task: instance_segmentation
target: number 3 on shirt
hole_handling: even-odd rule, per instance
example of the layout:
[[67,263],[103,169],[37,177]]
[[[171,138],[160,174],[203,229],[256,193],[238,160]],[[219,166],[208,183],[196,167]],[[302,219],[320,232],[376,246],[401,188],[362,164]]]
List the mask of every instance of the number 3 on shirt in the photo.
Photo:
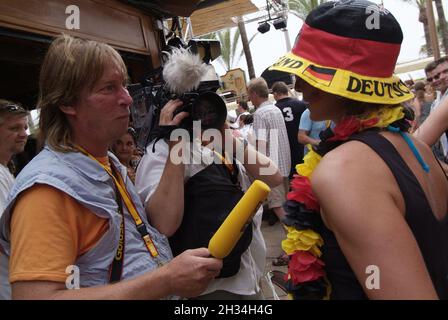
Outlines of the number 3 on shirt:
[[290,107],[286,107],[282,110],[284,114],[284,119],[286,122],[290,122],[290,121],[294,120],[294,115],[293,117],[292,109]]

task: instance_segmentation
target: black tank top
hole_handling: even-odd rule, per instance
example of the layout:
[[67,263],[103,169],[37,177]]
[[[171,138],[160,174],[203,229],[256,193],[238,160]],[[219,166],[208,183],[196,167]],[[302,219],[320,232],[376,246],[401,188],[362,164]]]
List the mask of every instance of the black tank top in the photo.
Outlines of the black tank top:
[[[368,130],[352,136],[349,140],[355,140],[365,143],[377,153],[389,167],[396,180],[404,199],[406,209],[405,218],[418,244],[434,286],[440,299],[448,299],[448,219],[446,215],[443,221],[438,221],[435,216],[417,179],[395,148],[390,142],[376,131]],[[342,252],[333,233],[325,227],[321,234],[325,243],[322,258],[326,265],[327,275],[332,287],[331,299],[368,299]]]

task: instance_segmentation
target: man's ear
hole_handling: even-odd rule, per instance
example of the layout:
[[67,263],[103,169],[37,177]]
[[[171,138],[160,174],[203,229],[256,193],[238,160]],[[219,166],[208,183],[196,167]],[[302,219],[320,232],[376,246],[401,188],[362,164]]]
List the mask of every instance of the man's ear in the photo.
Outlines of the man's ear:
[[72,116],[76,115],[76,110],[74,106],[72,105],[64,105],[59,107],[61,111],[67,115],[74,115]]

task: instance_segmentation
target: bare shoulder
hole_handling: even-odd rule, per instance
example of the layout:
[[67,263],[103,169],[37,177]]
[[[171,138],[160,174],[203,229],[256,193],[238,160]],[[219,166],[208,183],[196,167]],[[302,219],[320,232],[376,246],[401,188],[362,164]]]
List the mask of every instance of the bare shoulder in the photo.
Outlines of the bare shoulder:
[[[322,215],[327,225],[331,230],[337,224],[351,221],[355,224],[356,220],[361,221],[365,220],[369,214],[369,208],[376,208],[378,203],[382,203],[385,207],[398,207],[396,200],[400,195],[392,174],[387,166],[375,152],[362,142],[351,141],[342,145],[325,155],[311,177],[312,188],[318,199],[322,209]],[[369,219],[374,218],[370,215]]]
[[[411,299],[434,298],[436,295],[417,244],[409,227],[403,218],[405,207],[399,189],[391,171],[377,153],[362,142],[351,141],[344,144],[325,155],[312,175],[311,181],[313,190],[319,201],[322,216],[327,227],[333,232],[342,251],[369,298],[392,299]],[[370,290],[363,285],[367,283],[367,266],[374,265],[381,269],[381,290]],[[410,148],[399,139],[396,146]]]
[[432,151],[429,145],[424,142],[417,137],[410,135],[409,136],[412,141],[416,146],[419,151],[419,152],[423,153],[423,155],[427,156],[432,159],[432,158],[436,159],[432,156]]
[[[382,175],[377,175],[387,167],[377,154],[370,147],[363,143],[358,141],[350,141],[342,145],[331,151],[324,156],[314,172],[311,179],[312,185],[318,189],[326,185],[335,186],[344,183],[356,182],[359,183],[367,182],[370,177],[375,177],[375,180],[381,179]],[[369,185],[373,182],[369,180]]]

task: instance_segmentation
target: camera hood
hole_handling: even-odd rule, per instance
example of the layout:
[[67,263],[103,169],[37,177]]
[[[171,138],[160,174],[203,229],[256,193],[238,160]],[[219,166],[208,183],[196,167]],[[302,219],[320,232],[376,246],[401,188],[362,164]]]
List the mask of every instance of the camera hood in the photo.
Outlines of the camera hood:
[[205,91],[207,92],[200,93],[193,103],[191,115],[193,121],[201,120],[201,125],[202,129],[207,129],[211,128],[220,129],[222,128],[226,120],[227,114],[227,108],[225,103],[219,95],[212,91]]

